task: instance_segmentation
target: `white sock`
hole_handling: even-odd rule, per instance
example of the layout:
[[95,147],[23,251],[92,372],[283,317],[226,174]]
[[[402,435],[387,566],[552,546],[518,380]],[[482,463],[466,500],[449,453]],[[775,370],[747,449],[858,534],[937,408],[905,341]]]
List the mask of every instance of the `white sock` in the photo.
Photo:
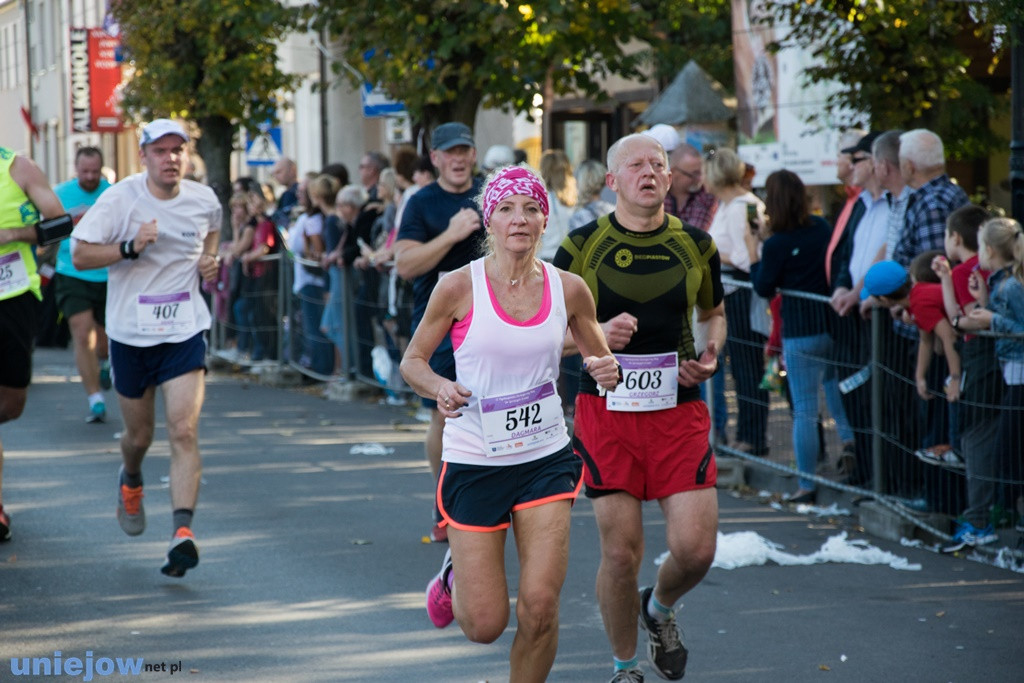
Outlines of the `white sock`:
[[103,392],[96,392],[89,395],[88,398],[90,408],[92,408],[95,404],[100,403],[105,403],[104,396]]

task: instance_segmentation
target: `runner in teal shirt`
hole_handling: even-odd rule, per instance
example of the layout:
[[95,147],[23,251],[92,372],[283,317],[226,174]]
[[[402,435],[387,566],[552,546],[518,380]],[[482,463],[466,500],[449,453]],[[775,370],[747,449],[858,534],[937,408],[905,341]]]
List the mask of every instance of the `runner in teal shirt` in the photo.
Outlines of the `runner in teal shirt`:
[[[68,322],[72,337],[76,363],[89,404],[87,423],[104,423],[106,416],[104,390],[111,387],[107,340],[105,324],[107,268],[79,271],[72,264],[72,239],[66,239],[59,244],[56,261],[56,275],[54,283],[57,307]],[[76,223],[111,185],[102,175],[103,159],[102,153],[97,147],[82,147],[77,150],[75,161],[76,177],[56,186],[54,191]]]

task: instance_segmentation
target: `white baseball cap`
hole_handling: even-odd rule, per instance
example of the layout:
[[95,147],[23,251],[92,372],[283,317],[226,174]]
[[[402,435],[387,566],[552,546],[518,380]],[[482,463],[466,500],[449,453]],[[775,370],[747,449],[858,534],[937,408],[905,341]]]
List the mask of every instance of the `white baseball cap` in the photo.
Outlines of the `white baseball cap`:
[[146,145],[154,142],[167,135],[176,135],[182,138],[187,143],[190,139],[183,126],[178,121],[164,118],[160,118],[152,121],[143,127],[139,143],[140,149]]
[[660,143],[664,149],[666,153],[669,153],[681,144],[681,139],[678,133],[674,127],[666,124],[657,124],[646,130],[642,131],[642,134],[652,137]]

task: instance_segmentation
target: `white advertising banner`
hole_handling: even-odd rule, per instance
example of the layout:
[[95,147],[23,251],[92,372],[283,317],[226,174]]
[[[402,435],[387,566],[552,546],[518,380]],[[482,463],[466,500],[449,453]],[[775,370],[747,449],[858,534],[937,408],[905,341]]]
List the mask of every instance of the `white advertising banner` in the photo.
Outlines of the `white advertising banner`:
[[763,12],[761,0],[732,0],[732,7],[737,104],[738,150],[740,158],[756,167],[754,186],[763,186],[766,177],[774,171],[785,168],[799,175],[806,185],[836,184],[835,165],[841,131],[828,124],[828,118],[808,124],[807,119],[810,114],[825,116],[825,103],[834,86],[826,84],[809,84],[803,74],[804,69],[814,61],[811,51],[805,48],[788,47],[773,55],[767,48],[771,42],[786,37],[786,26],[771,27],[757,21]]

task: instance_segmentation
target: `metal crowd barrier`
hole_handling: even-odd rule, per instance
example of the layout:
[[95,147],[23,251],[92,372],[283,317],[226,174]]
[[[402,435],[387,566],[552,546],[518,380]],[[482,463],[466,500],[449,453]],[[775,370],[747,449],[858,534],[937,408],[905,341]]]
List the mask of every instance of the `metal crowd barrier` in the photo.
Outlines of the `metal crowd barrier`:
[[[957,402],[948,402],[944,390],[950,376],[946,356],[932,353],[926,375],[928,400],[919,397],[916,379],[917,332],[895,325],[888,309],[874,308],[869,322],[861,319],[857,310],[841,318],[830,308],[828,297],[786,290],[780,292],[782,308],[799,305],[814,321],[810,328],[827,332],[832,341],[808,355],[825,369],[817,395],[818,458],[813,472],[800,472],[796,466],[792,435],[793,421],[789,383],[784,375],[786,359],[776,368],[765,354],[766,339],[730,322],[725,397],[728,433],[739,431],[743,400],[767,412],[764,427],[768,450],[758,454],[746,445],[722,440],[720,431],[711,433],[717,452],[742,459],[749,466],[773,470],[864,499],[871,499],[936,537],[950,539],[948,522],[961,516],[971,505],[987,506],[993,527],[1006,529],[1022,523],[1024,495],[1024,453],[995,452],[997,422],[1002,418],[1024,420],[1024,408],[1003,403],[1002,382],[994,347],[995,340],[1004,336],[984,330],[955,348],[961,359],[963,381],[969,383]],[[763,375],[757,393],[744,395],[738,388],[750,386],[750,377],[736,381],[735,370],[751,372],[748,366],[732,367],[731,351],[747,352],[757,346],[765,360],[752,371]],[[832,409],[840,406],[853,437],[852,449],[839,434],[846,429]],[[724,277],[722,282],[750,295],[751,283]],[[707,391],[707,400],[713,415],[723,398],[723,392]],[[763,427],[747,425],[746,433],[758,433]],[[982,446],[988,447],[988,456],[978,456]],[[760,412],[747,410],[747,416],[760,417]],[[1012,554],[1024,558],[1019,546]]]
[[[267,278],[259,285],[246,287],[237,270],[225,269],[213,298],[214,321],[211,332],[211,353],[217,357],[258,373],[270,368],[289,368],[315,381],[328,382],[360,382],[385,392],[390,403],[401,404],[414,396],[398,375],[398,361],[409,336],[408,323],[411,317],[411,301],[401,301],[391,313],[383,289],[388,286],[388,275],[375,270],[369,273],[350,267],[325,270],[317,263],[285,250],[262,258],[261,262],[275,264],[273,279]],[[321,281],[322,285],[307,285],[296,290],[294,284],[298,268]],[[250,339],[262,339],[270,351],[258,354],[251,348],[240,348],[240,342],[248,344]],[[252,311],[247,321],[235,315],[239,309]]]

